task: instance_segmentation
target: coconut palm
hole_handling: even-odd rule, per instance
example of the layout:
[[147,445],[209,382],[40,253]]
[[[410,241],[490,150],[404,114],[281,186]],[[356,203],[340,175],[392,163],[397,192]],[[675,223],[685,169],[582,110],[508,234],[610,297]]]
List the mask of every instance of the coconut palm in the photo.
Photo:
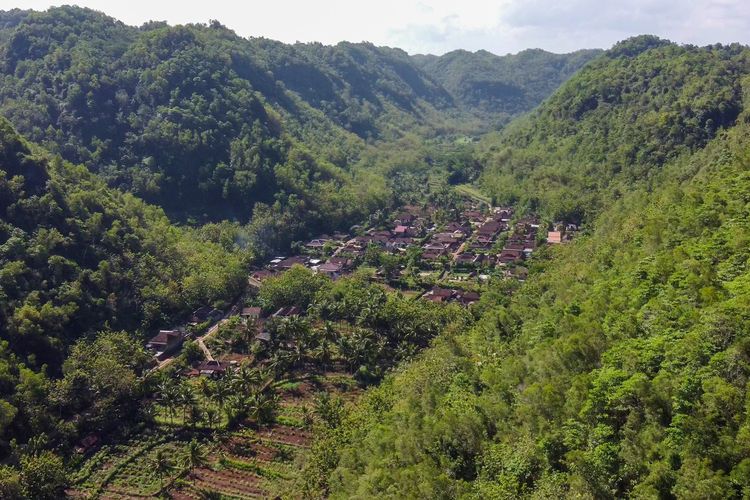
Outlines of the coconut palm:
[[204,448],[196,439],[192,439],[188,444],[186,450],[187,452],[184,465],[189,469],[193,469],[204,466],[208,463],[207,454]]
[[252,390],[259,385],[262,381],[256,368],[252,367],[248,364],[243,364],[234,374],[232,381],[232,387],[235,391],[237,393],[245,396],[251,394]]
[[213,429],[214,424],[218,422],[219,416],[219,412],[214,407],[210,406],[205,410],[205,418],[208,425],[210,429]]
[[165,407],[170,417],[170,423],[173,425],[179,398],[178,389],[174,383],[168,382],[170,383],[165,383],[160,386],[160,404]]
[[177,392],[177,401],[180,406],[182,406],[183,412],[183,426],[187,418],[187,413],[189,409],[193,406],[197,405],[197,399],[191,387],[186,384],[182,384],[179,388]]
[[201,407],[197,403],[189,406],[187,414],[191,427],[195,428],[198,423],[203,420],[203,412]]
[[230,376],[226,377],[218,380],[215,384],[213,393],[212,398],[218,405],[220,409],[223,409],[227,399],[231,393],[231,389],[229,385]]
[[164,478],[170,474],[174,470],[174,465],[166,454],[164,450],[158,450],[151,464],[155,473],[159,479],[160,483],[160,493],[164,488]]

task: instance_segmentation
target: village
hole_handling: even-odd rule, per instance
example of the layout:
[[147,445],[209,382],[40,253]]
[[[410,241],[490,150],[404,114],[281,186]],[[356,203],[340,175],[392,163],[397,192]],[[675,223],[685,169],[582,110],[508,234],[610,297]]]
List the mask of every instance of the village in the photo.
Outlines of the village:
[[[436,222],[437,206],[406,206],[394,214],[386,228],[369,228],[354,236],[339,233],[318,236],[305,243],[297,255],[275,257],[251,272],[248,281],[250,296],[254,295],[267,279],[276,277],[298,265],[335,280],[358,271],[369,272],[371,280],[391,291],[399,291],[411,297],[438,303],[455,302],[468,307],[480,299],[482,285],[494,275],[524,282],[529,272],[524,264],[539,246],[545,244],[556,245],[570,241],[579,229],[576,225],[557,222],[543,226],[538,216],[530,215],[514,219],[515,210],[511,207],[489,207],[474,203],[440,223]],[[256,340],[269,341],[269,332],[262,328],[266,320],[305,314],[297,307],[285,307],[264,316],[261,306],[236,304],[226,312],[206,306],[195,310],[188,325],[168,330],[162,330],[148,342],[147,346],[154,354],[160,368],[168,365],[186,339],[196,338],[207,358],[208,365],[197,368],[199,372],[211,373],[225,370],[205,346],[205,340],[215,333],[219,322],[237,314],[244,322],[253,321],[259,328]],[[203,327],[207,331],[200,337],[190,333],[200,329],[195,327]]]
[[[202,306],[192,313],[185,324],[159,331],[145,345],[155,358],[149,375],[158,385],[146,405],[151,409],[150,424],[127,432],[118,444],[105,445],[97,434],[86,437],[77,447],[83,464],[68,495],[80,498],[132,498],[165,495],[178,499],[207,498],[212,491],[224,498],[256,498],[278,493],[292,478],[296,460],[310,445],[313,427],[325,424],[341,401],[353,400],[368,384],[378,381],[388,366],[394,366],[426,345],[440,326],[458,314],[469,313],[493,280],[525,281],[529,273],[528,261],[542,246],[564,244],[574,237],[579,228],[572,224],[545,223],[535,215],[518,216],[513,208],[470,203],[450,212],[431,205],[402,207],[380,224],[353,228],[350,234],[321,235],[295,246],[294,255],[276,255],[249,272],[246,291],[225,309]],[[172,460],[185,466],[155,473],[154,463],[189,454],[204,458]],[[303,301],[308,286],[331,288],[327,300],[311,294]],[[269,299],[268,289],[287,279],[282,299]],[[342,293],[356,295],[356,300],[339,301]],[[345,288],[353,282],[357,291]],[[394,304],[404,310],[393,313]]]

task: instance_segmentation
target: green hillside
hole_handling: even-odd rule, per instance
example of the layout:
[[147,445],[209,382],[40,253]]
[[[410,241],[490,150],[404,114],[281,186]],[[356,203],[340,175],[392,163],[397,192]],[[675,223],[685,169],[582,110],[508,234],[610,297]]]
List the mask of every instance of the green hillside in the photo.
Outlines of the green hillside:
[[[243,39],[219,24],[174,26],[153,22],[136,29],[96,11],[63,6],[43,12],[13,11],[0,14],[0,111],[26,136],[73,163],[81,163],[102,176],[112,186],[127,190],[163,207],[175,220],[248,220],[255,203],[280,204],[285,213],[297,213],[300,201],[307,215],[302,223],[312,231],[348,228],[384,202],[381,192],[363,194],[356,168],[368,142],[386,151],[391,142],[414,133],[423,138],[483,127],[454,96],[401,50],[345,42],[332,47],[315,44],[287,44],[259,38]],[[560,82],[559,76],[533,92],[534,98],[501,111],[503,116],[528,111]],[[568,56],[556,56],[553,61],[538,61],[526,71],[545,81],[550,67],[562,64]],[[473,71],[472,62],[453,71]],[[570,57],[578,61],[584,58],[578,53]]]
[[[173,326],[168,322],[202,304],[228,304],[244,287],[248,254],[210,239],[211,231],[179,229],[171,225],[162,210],[147,205],[131,195],[113,191],[87,171],[30,147],[5,120],[0,118],[0,338],[0,371],[2,375],[0,413],[0,452],[7,457],[11,439],[22,442],[44,433],[52,448],[67,442],[94,420],[106,418],[107,395],[85,391],[60,400],[51,380],[57,378],[75,340],[92,337],[95,332],[125,330],[132,333],[126,341],[134,350],[154,328]],[[128,368],[142,362],[130,351],[121,358]],[[108,423],[97,423],[104,428],[117,424],[110,414]],[[126,408],[134,412],[136,400],[130,397]],[[77,384],[86,384],[83,372]],[[77,413],[76,420],[63,421]]]
[[554,216],[581,220],[591,215],[631,188],[648,186],[652,178],[668,161],[701,148],[721,130],[733,125],[743,107],[742,83],[750,68],[748,49],[739,45],[707,47],[681,46],[650,36],[642,36],[621,42],[583,69],[532,114],[517,121],[501,133],[485,139],[485,170],[482,181],[484,189],[501,203],[519,202],[531,207],[540,207]]
[[[750,157],[746,49],[739,47],[680,47],[648,37],[624,41],[575,77],[529,118],[521,122],[498,141],[506,149],[491,158],[483,179],[501,197],[512,173],[539,207],[559,214],[561,199],[581,208],[589,234],[539,255],[532,264],[532,276],[515,295],[483,296],[476,324],[466,332],[445,334],[418,360],[400,370],[349,412],[344,424],[319,440],[303,480],[308,494],[326,492],[333,498],[743,498],[750,494],[750,420],[748,412],[750,366],[747,268],[750,249],[747,243]],[[586,184],[566,182],[565,174]],[[517,157],[535,160],[514,164]]]
[[589,61],[601,54],[602,50],[582,50],[567,54],[555,54],[538,49],[530,49],[512,55],[500,56],[481,50],[473,53],[462,50],[453,51],[441,56],[427,55],[417,55],[412,58],[420,68],[443,86],[460,105],[492,122],[499,123],[521,113],[528,111],[539,104]]

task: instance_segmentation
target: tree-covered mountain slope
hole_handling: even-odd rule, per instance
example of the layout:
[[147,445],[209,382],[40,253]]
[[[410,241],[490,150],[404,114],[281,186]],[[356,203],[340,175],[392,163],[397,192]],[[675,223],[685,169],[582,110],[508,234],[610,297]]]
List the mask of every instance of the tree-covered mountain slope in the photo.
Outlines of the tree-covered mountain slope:
[[601,54],[601,49],[581,50],[568,54],[556,54],[537,49],[528,49],[513,55],[500,56],[481,50],[473,53],[463,50],[452,51],[441,56],[427,55],[416,55],[412,57],[420,68],[442,85],[461,106],[497,123],[530,110],[539,104],[588,62]]
[[46,375],[58,375],[71,343],[102,330],[126,330],[137,335],[130,342],[135,345],[155,328],[170,326],[169,319],[182,316],[201,304],[227,304],[243,289],[246,278],[246,256],[235,248],[212,241],[210,230],[182,230],[171,225],[161,209],[151,207],[131,195],[112,190],[83,167],[77,167],[30,146],[4,119],[0,119],[0,338],[0,370],[2,381],[0,389],[0,449],[5,455],[10,436],[22,442],[42,432],[53,439],[61,432],[76,432],[58,427],[53,416],[56,406],[44,399]]
[[[346,190],[356,181],[356,165],[367,141],[391,141],[416,132],[425,137],[482,125],[446,89],[402,50],[346,42],[330,47],[317,44],[289,45],[264,39],[242,39],[218,23],[170,27],[163,23],[149,23],[139,28],[127,26],[103,14],[75,7],[60,7],[43,12],[13,11],[0,14],[0,112],[29,138],[74,163],[80,163],[103,176],[111,186],[125,189],[161,206],[178,219],[247,219],[256,203],[294,205],[301,199],[311,216],[306,225],[327,224],[329,229],[350,225],[363,217],[361,207],[372,209],[378,194],[367,196]],[[569,56],[558,56],[554,61],[534,65],[542,80]],[[512,105],[512,113],[527,111],[537,102]],[[581,54],[570,55],[570,69],[583,59]],[[545,87],[550,93],[561,79],[555,77]],[[331,200],[329,195],[342,192],[352,195]],[[539,100],[543,97],[538,89],[531,91]],[[331,212],[331,205],[343,208]]]
[[552,216],[582,219],[618,197],[621,191],[646,183],[668,161],[682,154],[700,149],[719,131],[733,125],[742,108],[742,86],[750,71],[750,50],[741,45],[700,47],[678,45],[650,36],[641,36],[621,42],[584,68],[549,98],[545,104],[500,133],[485,140],[486,155],[483,187],[501,203],[517,201],[532,207],[541,207]]
[[[645,40],[639,39],[616,47],[606,58],[566,84],[554,98],[507,136],[519,141],[502,154],[512,158],[530,144],[541,161],[515,173],[527,187],[535,186],[540,206],[557,201],[560,179],[553,177],[546,164],[556,150],[577,175],[603,173],[615,158],[621,162],[612,175],[590,185],[571,184],[567,195],[600,202],[586,234],[566,245],[550,248],[532,260],[530,278],[514,295],[485,293],[477,311],[477,322],[468,332],[444,334],[421,358],[399,371],[352,409],[343,424],[318,441],[303,480],[308,494],[324,492],[332,498],[746,498],[750,493],[750,334],[748,265],[750,257],[750,122],[747,79],[743,77],[744,48],[680,48],[658,42],[644,51],[616,54]],[[622,73],[643,92],[636,98],[608,86]],[[589,99],[592,88],[604,95],[620,95],[609,104]],[[585,108],[578,118],[560,111],[564,102],[567,110]],[[618,198],[607,197],[614,182],[622,189]],[[487,183],[497,171],[485,172]],[[676,120],[683,133],[670,126]]]

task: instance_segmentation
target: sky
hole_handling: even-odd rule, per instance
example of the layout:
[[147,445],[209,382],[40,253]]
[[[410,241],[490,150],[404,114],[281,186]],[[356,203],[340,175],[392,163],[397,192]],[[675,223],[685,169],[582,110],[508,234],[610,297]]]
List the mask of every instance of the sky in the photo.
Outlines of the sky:
[[441,54],[456,49],[476,50],[483,49],[501,55],[529,48],[539,48],[559,53],[585,48],[608,48],[618,41],[639,34],[653,34],[681,43],[704,45],[717,42],[750,44],[750,0],[432,0],[243,0],[162,1],[158,0],[80,0],[73,2],[53,2],[42,0],[0,0],[0,11],[17,7],[43,10],[51,6],[72,3],[102,11],[130,25],[139,25],[150,20],[165,20],[171,24],[202,23],[215,19],[244,37],[261,36],[290,43],[316,41],[331,45],[344,40],[355,42],[368,41],[376,44],[399,47],[412,54],[423,53]]

